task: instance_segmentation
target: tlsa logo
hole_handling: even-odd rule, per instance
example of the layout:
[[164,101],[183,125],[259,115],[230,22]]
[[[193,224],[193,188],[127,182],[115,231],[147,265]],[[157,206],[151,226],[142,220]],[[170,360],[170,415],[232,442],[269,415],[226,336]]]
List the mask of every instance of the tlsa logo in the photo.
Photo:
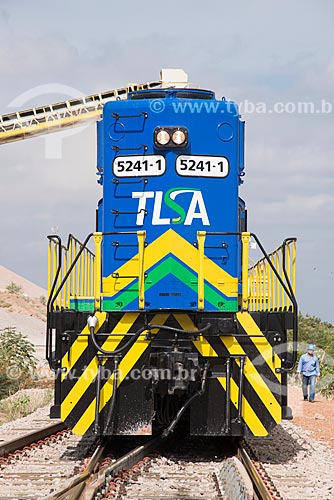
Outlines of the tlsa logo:
[[[178,224],[191,225],[194,219],[200,219],[205,226],[209,226],[210,224],[203,197],[201,191],[193,188],[173,188],[164,193],[160,191],[132,192],[132,198],[138,198],[138,206],[136,224],[140,226],[144,224],[145,217],[148,213],[147,204],[147,199],[153,199],[152,225],[163,225]],[[171,218],[163,217],[161,214],[163,205],[174,211],[176,216]],[[180,203],[175,201],[178,196]]]

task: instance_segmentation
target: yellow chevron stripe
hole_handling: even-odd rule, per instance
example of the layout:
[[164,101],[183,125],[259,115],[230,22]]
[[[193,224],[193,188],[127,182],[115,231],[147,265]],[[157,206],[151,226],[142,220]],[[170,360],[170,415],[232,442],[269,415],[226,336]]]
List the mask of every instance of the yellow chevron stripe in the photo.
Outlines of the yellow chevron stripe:
[[[83,372],[78,380],[61,404],[61,419],[64,421],[82,397],[96,376],[98,369],[98,365],[96,355],[94,357],[87,367],[82,367]],[[107,350],[115,350],[124,337],[124,334],[128,332],[139,315],[139,313],[125,313],[113,329],[112,333],[116,332],[121,334],[118,336],[108,337],[106,341],[103,343],[102,347]],[[96,313],[97,316],[102,314],[106,315],[106,313]],[[88,345],[88,339],[86,342],[86,348]],[[101,325],[100,320],[98,325]],[[82,347],[81,342],[80,347]]]
[[[252,433],[256,436],[265,436],[269,433],[264,426],[245,397],[243,395],[242,400],[242,417]],[[230,387],[231,391],[231,400],[236,409],[238,409],[237,401],[238,401],[239,388],[235,381],[231,377],[231,383]],[[226,389],[226,377],[219,377],[218,379],[225,391]]]
[[[252,362],[247,358],[245,363],[244,374],[248,381],[252,386],[267,409],[272,416],[275,422],[278,423],[281,421],[281,407],[275,398],[273,394],[261,376]],[[246,354],[245,352],[235,337],[220,337],[223,342],[230,353],[234,355]],[[236,359],[236,363],[240,365],[239,359]]]
[[265,361],[280,383],[281,383],[281,373],[276,373],[275,369],[281,367],[281,361],[278,355],[274,353],[274,363],[273,360],[273,351],[272,347],[252,317],[248,312],[238,312],[236,315],[238,321],[241,325],[246,333],[250,335],[254,334],[262,336],[262,338],[258,337],[254,338],[250,337],[250,339],[257,348],[261,354]]
[[[199,253],[197,249],[173,230],[169,229],[163,234],[146,247],[144,254],[144,270],[146,271],[170,253],[186,264],[191,269],[197,274],[199,273]],[[230,297],[236,298],[238,294],[238,285],[237,278],[234,278],[211,260],[205,256],[204,261],[204,279],[221,292]],[[103,293],[112,297],[132,282],[136,278],[113,278],[111,274],[108,278],[103,278]],[[131,259],[115,271],[119,276],[138,276],[139,256],[138,254]]]
[[[119,366],[119,374],[117,386],[121,384],[140,357],[151,343],[145,340],[141,337],[131,348],[122,359]],[[94,399],[82,415],[72,430],[73,434],[83,435],[94,422],[95,417],[96,397]],[[108,380],[101,389],[100,400],[100,412],[111,398],[113,390],[113,376]],[[163,324],[167,321],[169,314],[156,314],[151,323]],[[157,331],[152,330],[151,333],[157,333]],[[91,378],[89,382],[93,382]]]
[[[206,338],[201,335],[198,340],[192,342],[203,357],[217,357],[218,355],[212,347],[210,343],[206,339]],[[187,314],[173,314],[176,320],[183,329],[192,331],[197,329],[193,322]]]
[[[87,324],[81,333],[82,336],[79,335],[70,348],[69,352],[64,355],[61,361],[61,367],[66,369],[62,375],[62,380],[65,379],[68,372],[75,364],[88,346],[88,339],[89,329]],[[106,312],[96,312],[95,316],[99,319],[94,331],[96,333],[104,322],[106,318]]]
[[[252,433],[257,436],[266,436],[268,432],[245,397],[243,395],[242,402],[242,417]],[[216,352],[208,341],[203,336],[202,335],[198,341],[192,341],[202,356],[207,357],[218,357]],[[188,315],[184,314],[174,314],[175,318],[182,328],[189,330],[196,330],[196,327]],[[231,376],[231,400],[237,410],[238,408],[237,400],[238,402],[239,387]],[[224,390],[226,390],[226,377],[217,377]]]

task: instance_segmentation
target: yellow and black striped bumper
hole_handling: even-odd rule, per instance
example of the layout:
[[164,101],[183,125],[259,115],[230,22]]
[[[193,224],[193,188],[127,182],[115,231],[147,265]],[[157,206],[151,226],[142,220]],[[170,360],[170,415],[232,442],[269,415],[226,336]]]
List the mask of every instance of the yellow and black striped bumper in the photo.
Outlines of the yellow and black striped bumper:
[[[190,348],[197,353],[202,364],[208,361],[210,373],[205,394],[192,405],[190,411],[190,432],[194,434],[207,434],[222,435],[229,433],[242,435],[246,433],[256,436],[265,436],[282,419],[282,381],[280,372],[281,360],[250,314],[246,312],[233,314],[233,320],[237,325],[237,329],[230,333],[213,332],[198,337],[190,342]],[[89,337],[89,328],[85,326],[87,314],[70,311],[57,312],[64,317],[58,323],[56,350],[60,360],[60,368],[56,383],[56,403],[60,410],[60,417],[75,433],[80,435],[93,430],[96,416],[98,360],[97,353]],[[143,335],[120,357],[113,433],[118,434],[151,434],[154,415],[154,399],[151,388],[151,381],[133,377],[134,370],[137,374],[145,367],[149,366],[149,358],[152,347],[152,339],[158,339],[162,330],[151,330],[149,337]],[[109,352],[127,343],[130,334],[144,325],[147,318],[142,312],[117,313],[97,312],[98,323],[94,332],[104,341],[100,345]],[[99,393],[99,405],[98,418],[102,427],[106,420],[113,392],[113,359],[99,356],[104,375]],[[150,315],[150,324],[169,325],[188,331],[197,330],[193,315],[176,312],[158,312]],[[226,398],[228,388],[231,429],[226,431]],[[229,381],[226,372],[226,362],[229,358],[231,367]],[[239,414],[242,418],[242,425],[234,426]],[[241,370],[243,379],[242,392],[239,397]]]

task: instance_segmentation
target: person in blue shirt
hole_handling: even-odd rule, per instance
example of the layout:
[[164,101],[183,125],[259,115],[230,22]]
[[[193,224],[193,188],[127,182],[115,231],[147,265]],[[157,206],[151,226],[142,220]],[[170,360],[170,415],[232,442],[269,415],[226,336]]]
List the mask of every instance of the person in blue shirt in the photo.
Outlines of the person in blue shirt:
[[[302,378],[302,388],[304,400],[308,400],[313,403],[315,398],[315,382],[320,380],[320,372],[319,361],[317,357],[314,353],[315,348],[314,344],[308,344],[307,353],[303,354],[300,358],[297,370],[298,376],[301,381]],[[308,398],[308,387],[310,387],[310,392]]]

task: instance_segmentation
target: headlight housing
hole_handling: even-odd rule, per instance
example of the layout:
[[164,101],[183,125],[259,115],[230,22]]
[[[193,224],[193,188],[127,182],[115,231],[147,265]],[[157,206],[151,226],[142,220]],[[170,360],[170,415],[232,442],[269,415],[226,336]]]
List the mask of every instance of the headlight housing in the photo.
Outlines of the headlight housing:
[[188,130],[184,127],[157,127],[154,131],[154,143],[157,148],[185,148],[188,144]]
[[156,141],[157,143],[160,147],[163,146],[167,145],[170,141],[170,135],[168,131],[164,129],[161,129],[157,132],[156,137]]
[[179,146],[180,146],[187,142],[185,141],[187,140],[185,132],[182,129],[178,129],[174,131],[172,135],[172,139],[173,143]]

